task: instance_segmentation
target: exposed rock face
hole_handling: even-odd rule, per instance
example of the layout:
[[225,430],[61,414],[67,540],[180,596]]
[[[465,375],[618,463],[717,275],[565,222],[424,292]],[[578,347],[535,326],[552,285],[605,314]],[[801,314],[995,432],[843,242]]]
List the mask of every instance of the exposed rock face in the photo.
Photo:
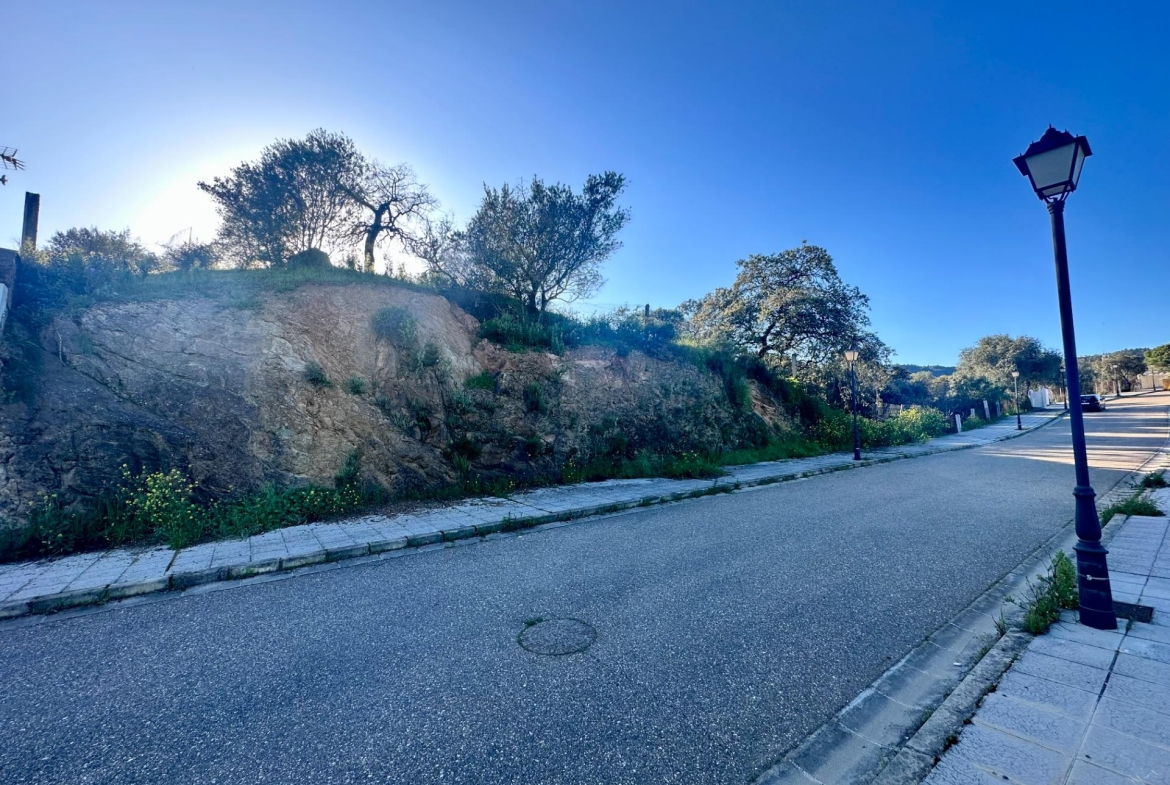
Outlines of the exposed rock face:
[[[364,475],[396,491],[455,482],[460,471],[527,476],[551,472],[566,461],[605,451],[669,444],[674,449],[738,443],[762,420],[729,405],[720,380],[690,365],[598,349],[573,350],[564,355],[511,353],[476,339],[477,321],[442,297],[382,285],[308,285],[293,291],[234,302],[208,297],[99,305],[52,322],[40,335],[40,361],[29,402],[0,405],[0,516],[9,521],[23,519],[39,493],[58,491],[69,497],[86,497],[118,479],[123,463],[133,470],[182,467],[209,493],[226,494],[267,484],[330,483],[351,450],[360,450]],[[372,327],[374,315],[388,307],[401,309],[413,319],[413,335],[379,338]],[[754,390],[755,407],[777,428],[786,427],[781,414]],[[464,381],[487,370],[496,375],[494,389],[464,389]],[[323,368],[329,385],[313,384],[305,376],[311,362]]]

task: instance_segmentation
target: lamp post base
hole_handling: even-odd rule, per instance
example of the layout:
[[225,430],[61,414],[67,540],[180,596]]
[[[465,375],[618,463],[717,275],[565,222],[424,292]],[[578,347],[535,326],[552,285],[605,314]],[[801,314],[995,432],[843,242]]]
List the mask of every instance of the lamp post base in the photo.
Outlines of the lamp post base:
[[1079,614],[1080,623],[1093,628],[1107,630],[1117,629],[1117,619],[1113,604],[1104,548],[1100,554],[1083,552],[1081,548],[1082,543],[1078,543],[1075,547],[1077,554],[1078,584],[1080,601]]
[[1108,550],[1100,544],[1100,531],[1095,504],[1095,493],[1091,487],[1078,486],[1073,490],[1076,501],[1076,530],[1079,538],[1074,548],[1077,558],[1078,585],[1080,602],[1079,615],[1081,624],[1098,629],[1112,630],[1117,628],[1117,619],[1113,604],[1107,561]]

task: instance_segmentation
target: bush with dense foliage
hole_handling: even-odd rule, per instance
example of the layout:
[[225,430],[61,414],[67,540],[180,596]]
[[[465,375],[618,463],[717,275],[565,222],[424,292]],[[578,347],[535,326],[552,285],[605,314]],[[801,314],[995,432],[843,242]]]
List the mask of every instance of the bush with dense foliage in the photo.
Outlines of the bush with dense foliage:
[[328,254],[321,250],[316,248],[311,248],[291,255],[287,262],[288,267],[293,270],[302,269],[330,269],[332,265]]
[[416,320],[405,310],[398,307],[385,307],[376,312],[372,318],[372,329],[377,337],[391,342],[403,347],[413,347],[416,335]]
[[[913,406],[889,418],[877,420],[859,416],[858,427],[862,448],[886,447],[929,440],[947,432],[946,418],[936,410]],[[852,427],[853,423],[851,414],[843,410],[831,409],[813,426],[812,433],[816,442],[829,450],[845,450],[853,445]]]

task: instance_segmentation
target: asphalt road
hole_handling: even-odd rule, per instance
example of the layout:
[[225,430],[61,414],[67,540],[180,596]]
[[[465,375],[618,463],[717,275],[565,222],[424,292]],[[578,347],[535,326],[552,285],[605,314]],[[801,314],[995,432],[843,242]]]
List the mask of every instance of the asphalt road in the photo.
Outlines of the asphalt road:
[[[880,673],[1072,519],[1072,469],[1066,421],[1030,435],[988,447],[886,464],[362,565],[50,619],[0,625],[0,783],[733,783],[749,781],[856,695]],[[1139,398],[1088,418],[1095,487],[1103,493],[1165,441],[1168,395]],[[596,640],[585,652],[549,658],[517,645],[527,620],[553,617],[582,619],[596,630]]]

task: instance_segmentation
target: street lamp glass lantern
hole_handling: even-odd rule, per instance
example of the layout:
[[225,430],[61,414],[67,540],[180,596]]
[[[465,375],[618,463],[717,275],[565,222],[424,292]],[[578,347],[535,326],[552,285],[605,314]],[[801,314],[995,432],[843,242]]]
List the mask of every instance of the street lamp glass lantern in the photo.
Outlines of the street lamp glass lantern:
[[1018,371],[1013,371],[1012,370],[1011,375],[1014,379],[1016,379],[1020,376],[1020,372]]
[[1030,179],[1033,188],[1040,199],[1047,201],[1062,200],[1076,189],[1082,167],[1085,159],[1093,153],[1085,136],[1074,136],[1066,131],[1061,132],[1050,126],[1041,139],[1031,144],[1024,153],[1013,160],[1019,171]]
[[847,362],[851,364],[857,361],[859,356],[859,352],[855,349],[851,349],[844,352],[844,356]]

